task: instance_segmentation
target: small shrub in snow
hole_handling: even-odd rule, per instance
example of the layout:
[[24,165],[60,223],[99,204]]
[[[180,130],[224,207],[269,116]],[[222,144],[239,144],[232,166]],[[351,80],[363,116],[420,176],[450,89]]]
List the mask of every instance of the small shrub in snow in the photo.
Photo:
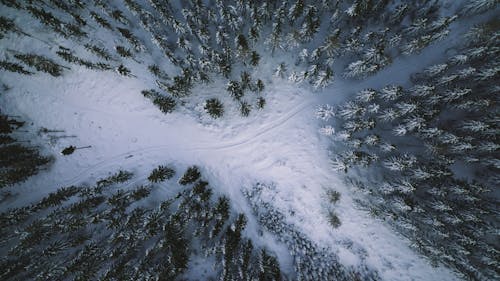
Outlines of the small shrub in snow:
[[160,165],[152,171],[148,178],[149,181],[155,183],[167,180],[171,178],[175,175],[175,170],[169,167],[164,166]]
[[148,70],[158,78],[161,79],[165,80],[169,80],[169,78],[168,74],[161,69],[160,68],[158,65],[153,65],[155,64],[148,66]]
[[332,190],[328,190],[326,194],[330,203],[334,204],[338,202],[340,199],[340,193],[338,191]]
[[341,222],[337,215],[334,211],[329,211],[327,219],[328,219],[328,221],[333,228],[338,228],[341,224]]
[[109,186],[113,184],[120,183],[127,181],[132,178],[133,174],[133,173],[126,171],[120,170],[120,171],[107,178],[99,180],[97,183],[98,188],[99,187],[104,187]]
[[130,76],[131,74],[131,73],[130,69],[129,69],[123,65],[122,64],[118,66],[116,70],[118,73],[124,76]]
[[260,55],[255,51],[254,51],[251,53],[250,62],[252,66],[257,66],[259,63],[260,59]]
[[172,113],[176,106],[176,101],[173,97],[161,95],[158,91],[152,89],[150,90],[145,90],[141,91],[144,97],[149,98],[153,103],[155,105],[164,113]]
[[259,97],[257,100],[257,106],[260,110],[261,109],[265,106],[266,102],[266,101],[263,97]]
[[256,89],[258,93],[261,93],[264,89],[265,88],[264,84],[262,80],[258,79],[256,83]]
[[201,174],[197,166],[192,166],[188,168],[184,174],[180,180],[179,178],[179,184],[184,185],[186,185],[194,182],[200,178],[201,176]]
[[245,117],[249,116],[251,109],[251,108],[250,104],[244,101],[243,100],[240,104],[240,111],[241,115]]
[[172,97],[166,96],[156,96],[153,100],[153,104],[157,106],[163,113],[172,113],[176,106],[176,101]]
[[205,110],[211,117],[216,118],[222,117],[224,113],[224,108],[222,102],[220,102],[220,100],[216,98],[212,98],[207,100],[206,100],[204,108]]
[[239,82],[235,81],[229,81],[226,88],[230,95],[232,97],[237,100],[239,100],[244,94],[243,90]]
[[122,46],[116,46],[116,50],[119,55],[125,58],[129,58],[133,56],[130,50]]

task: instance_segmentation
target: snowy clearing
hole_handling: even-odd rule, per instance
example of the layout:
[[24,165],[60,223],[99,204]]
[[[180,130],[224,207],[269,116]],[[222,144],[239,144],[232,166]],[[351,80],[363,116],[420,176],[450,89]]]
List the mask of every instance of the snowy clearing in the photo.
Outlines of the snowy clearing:
[[[452,1],[308,1],[164,1],[158,0],[0,1],[0,126],[0,148],[15,160],[22,142],[56,159],[39,171],[37,166],[14,185],[0,178],[0,210],[7,238],[0,241],[2,276],[24,276],[18,268],[35,268],[25,276],[54,273],[42,268],[45,261],[62,279],[80,274],[56,259],[31,263],[47,253],[43,242],[23,248],[24,238],[39,237],[38,229],[52,233],[50,227],[31,227],[31,219],[46,215],[33,203],[63,187],[77,186],[65,204],[93,188],[99,194],[99,181],[123,170],[130,177],[119,182],[130,200],[133,188],[143,186],[149,202],[192,200],[194,207],[175,203],[162,209],[163,230],[131,238],[137,245],[145,245],[162,235],[185,239],[181,231],[193,231],[195,219],[206,236],[189,233],[184,259],[190,266],[169,265],[175,250],[164,250],[176,239],[152,247],[168,257],[166,271],[190,280],[210,279],[220,273],[220,280],[277,281],[328,279],[351,280],[479,280],[498,275],[497,208],[498,190],[489,199],[488,184],[498,182],[498,96],[498,52],[498,0]],[[142,272],[130,257],[113,256],[90,276],[100,278],[127,263],[140,276]],[[161,164],[171,167],[176,179],[191,168],[197,174],[192,181],[174,183],[173,175],[164,181],[151,181],[152,169],[161,170]],[[99,212],[74,215],[89,229],[108,226]],[[0,159],[0,174],[14,178],[24,172],[18,162]],[[219,198],[228,196],[231,221],[216,209],[211,191]],[[90,246],[84,242],[59,252],[60,256],[72,251],[71,263]],[[94,196],[103,202],[112,209],[111,192]],[[112,238],[98,241],[114,251],[119,251]],[[56,215],[74,219],[58,202]],[[122,208],[121,221],[137,209]],[[140,228],[145,211],[128,235]],[[219,233],[206,231],[221,221]],[[31,211],[35,215],[24,221],[18,218]],[[250,245],[241,240],[240,226]],[[244,268],[252,268],[245,279]],[[24,260],[26,254],[37,253]]]
[[[350,191],[341,182],[329,167],[325,143],[318,133],[319,126],[313,117],[315,108],[319,103],[318,95],[276,78],[268,90],[268,108],[249,118],[229,118],[203,125],[196,116],[179,113],[164,115],[138,94],[145,86],[139,80],[124,78],[114,73],[99,73],[80,69],[66,75],[64,80],[52,79],[45,75],[37,75],[1,96],[6,108],[24,113],[34,128],[43,127],[65,130],[66,134],[78,136],[54,144],[51,148],[55,155],[70,143],[79,146],[92,145],[91,149],[80,150],[69,156],[59,155],[52,169],[28,180],[15,190],[27,195],[21,199],[28,202],[40,196],[40,186],[44,187],[43,193],[48,193],[59,187],[92,182],[119,169],[133,170],[138,184],[146,179],[150,170],[158,164],[178,163],[184,166],[194,163],[203,167],[211,182],[222,188],[221,192],[229,195],[241,211],[250,212],[241,191],[259,182],[276,184],[277,188],[268,198],[279,210],[292,215],[288,219],[321,247],[328,248],[339,256],[341,262],[348,266],[356,266],[362,258],[369,267],[379,271],[384,280],[437,280],[455,280],[454,275],[442,267],[432,268],[426,259],[412,252],[407,246],[408,242],[394,234],[380,222],[370,217],[368,213],[356,209],[349,196]],[[326,220],[325,192],[329,188],[342,193],[341,202],[335,207],[342,224],[338,229],[332,229]],[[9,79],[15,80],[17,76],[11,73]],[[249,234],[256,235],[254,231],[248,230]]]

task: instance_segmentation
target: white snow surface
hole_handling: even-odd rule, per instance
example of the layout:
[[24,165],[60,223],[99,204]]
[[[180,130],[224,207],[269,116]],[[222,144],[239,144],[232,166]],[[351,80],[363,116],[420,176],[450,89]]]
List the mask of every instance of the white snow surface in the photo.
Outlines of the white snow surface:
[[[140,94],[141,90],[153,88],[154,83],[141,65],[130,61],[126,64],[138,78],[123,77],[113,72],[97,72],[73,65],[61,78],[39,73],[30,77],[3,72],[0,81],[14,88],[0,95],[0,108],[9,114],[18,115],[31,122],[33,132],[42,127],[65,130],[64,134],[77,136],[48,145],[49,152],[57,157],[52,168],[11,189],[22,194],[15,201],[2,203],[1,209],[36,200],[59,187],[94,182],[120,169],[131,170],[136,174],[131,185],[143,183],[153,168],[161,164],[175,163],[178,173],[183,173],[182,168],[195,164],[203,168],[203,174],[217,191],[230,197],[234,207],[250,216],[250,223],[246,234],[259,243],[265,244],[276,251],[285,270],[291,266],[284,249],[268,232],[260,236],[252,220],[251,210],[241,191],[259,182],[275,184],[276,188],[262,195],[284,214],[288,214],[287,220],[320,246],[335,252],[346,266],[355,266],[363,261],[370,267],[378,271],[383,280],[457,280],[455,273],[443,266],[433,267],[427,259],[409,248],[409,241],[397,235],[387,225],[354,206],[352,189],[342,183],[341,176],[331,169],[328,156],[329,141],[319,133],[320,121],[315,118],[315,107],[326,102],[333,104],[342,100],[342,93],[352,93],[367,86],[376,87],[383,86],[388,80],[380,77],[390,77],[390,82],[404,84],[409,74],[440,56],[450,43],[458,38],[452,33],[447,39],[424,50],[420,56],[400,59],[376,75],[358,83],[337,81],[323,93],[312,93],[309,88],[296,85],[279,78],[267,78],[265,91],[266,107],[262,110],[253,109],[249,118],[240,117],[235,106],[228,106],[223,118],[215,120],[200,112],[202,100],[212,97],[220,97],[225,91],[223,82],[197,86],[185,106],[171,114],[164,115],[148,100]],[[7,48],[33,50],[36,44],[30,39],[16,38],[0,49],[1,58],[8,57]],[[334,230],[326,220],[326,214],[332,207],[339,216],[342,225]],[[91,149],[82,149],[69,156],[60,156],[60,150],[69,145],[83,146],[91,145]],[[341,193],[341,200],[334,206],[328,204],[325,193],[329,188]],[[271,70],[277,61],[264,60],[259,68]],[[45,45],[40,45],[35,52],[52,54]],[[166,196],[169,192],[168,186],[164,186]],[[231,104],[229,97],[223,104]]]
[[[326,151],[328,142],[318,134],[319,125],[314,116],[315,107],[322,103],[320,95],[276,77],[266,88],[267,105],[260,113],[255,109],[248,119],[228,110],[222,119],[213,121],[204,114],[194,114],[188,109],[179,110],[171,114],[163,114],[140,94],[141,90],[151,88],[144,80],[124,77],[112,72],[97,72],[75,67],[62,78],[53,78],[44,74],[33,75],[28,79],[17,74],[6,73],[2,81],[15,87],[0,96],[0,100],[7,113],[20,113],[33,122],[33,127],[65,130],[65,134],[78,137],[63,139],[49,147],[57,159],[51,169],[36,176],[15,188],[27,202],[63,186],[92,182],[120,169],[132,170],[135,174],[134,184],[145,181],[150,171],[159,164],[174,163],[183,167],[193,164],[199,165],[212,185],[230,197],[235,207],[251,216],[249,207],[241,191],[259,182],[274,183],[277,189],[266,195],[281,212],[290,215],[287,219],[319,245],[337,253],[342,263],[354,266],[364,259],[369,267],[378,270],[383,280],[455,280],[455,274],[442,267],[433,268],[425,258],[413,252],[408,246],[409,242],[393,233],[388,227],[365,212],[356,208],[351,199],[349,188],[342,184],[339,176],[332,171]],[[334,230],[326,221],[327,202],[325,196],[325,189],[333,189],[341,192],[341,201],[334,207],[343,225]],[[206,98],[224,89],[205,85],[194,88],[197,97]],[[82,149],[69,156],[63,156],[58,153],[68,145],[84,146],[91,145],[91,149]],[[265,235],[260,238],[251,226],[246,234],[265,244],[275,243]],[[291,261],[281,260],[285,268]],[[277,250],[282,247],[269,245]]]

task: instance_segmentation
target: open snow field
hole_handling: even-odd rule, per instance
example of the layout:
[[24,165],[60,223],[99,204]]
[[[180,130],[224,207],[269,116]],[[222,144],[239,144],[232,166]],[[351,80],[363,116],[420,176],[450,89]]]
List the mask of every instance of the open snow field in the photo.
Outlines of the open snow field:
[[[433,268],[425,258],[411,251],[406,240],[393,233],[381,222],[372,218],[367,212],[357,209],[351,199],[349,190],[329,167],[327,144],[318,132],[319,124],[314,117],[315,108],[322,102],[322,96],[280,79],[274,79],[267,89],[267,106],[263,111],[248,118],[227,116],[217,121],[206,120],[187,111],[164,115],[138,92],[147,87],[138,79],[124,78],[112,72],[97,73],[80,68],[67,74],[64,79],[53,79],[46,75],[36,75],[1,96],[2,102],[6,109],[21,113],[33,123],[32,127],[62,130],[77,138],[67,138],[51,145],[50,150],[58,157],[50,170],[30,179],[16,188],[28,202],[59,187],[93,182],[120,169],[130,170],[137,174],[133,181],[139,184],[147,179],[150,170],[160,164],[175,163],[183,167],[194,163],[202,167],[211,182],[222,189],[221,193],[229,195],[237,208],[251,216],[247,201],[241,191],[259,182],[274,184],[276,189],[265,193],[263,197],[284,213],[291,214],[287,219],[314,242],[338,255],[341,263],[354,267],[362,262],[379,272],[383,280],[456,280],[449,270],[441,267]],[[329,189],[340,191],[342,200],[334,207],[342,223],[339,228],[333,229],[326,220],[327,203],[325,193]],[[91,149],[82,149],[69,156],[63,156],[58,153],[68,145],[84,146],[91,145]],[[257,235],[257,230],[249,228],[247,232],[255,239],[279,251],[280,247]],[[198,95],[210,96],[212,89],[204,87]],[[10,73],[8,78],[14,80],[16,75]]]
[[[103,59],[83,48],[82,41],[89,42],[112,52],[120,45],[132,46],[112,28],[103,28],[96,24],[83,25],[96,39],[73,40],[53,35],[26,11],[15,15],[10,8],[0,12],[1,16],[12,17],[25,33],[13,32],[0,43],[0,60],[10,61],[18,51],[44,55],[61,63],[64,68],[63,77],[54,77],[41,72],[28,76],[1,70],[0,85],[10,87],[0,94],[0,110],[5,114],[18,116],[28,122],[21,137],[38,145],[46,154],[55,155],[54,165],[12,188],[17,196],[0,201],[0,211],[34,202],[61,187],[91,184],[120,170],[132,171],[135,175],[126,185],[132,187],[146,183],[151,171],[159,165],[173,164],[179,173],[192,165],[198,166],[217,194],[231,198],[231,208],[246,215],[249,221],[245,233],[252,241],[273,251],[278,257],[282,271],[294,278],[294,262],[287,246],[258,222],[249,200],[244,194],[257,186],[263,185],[259,200],[285,215],[286,222],[317,247],[329,253],[348,269],[366,268],[383,280],[399,281],[460,280],[459,275],[447,266],[431,263],[430,259],[414,251],[411,241],[399,234],[384,221],[354,203],[360,197],[355,188],[345,183],[345,175],[334,171],[331,162],[336,147],[330,136],[320,135],[320,129],[328,123],[315,117],[317,108],[326,104],[337,106],[350,99],[360,90],[370,88],[379,89],[389,84],[412,88],[411,75],[431,65],[441,63],[461,45],[465,31],[495,16],[498,8],[473,16],[450,20],[448,35],[408,55],[382,48],[380,57],[388,56],[391,63],[381,64],[380,69],[358,80],[344,79],[346,65],[363,55],[363,40],[369,37],[392,35],[387,29],[369,26],[361,32],[375,31],[369,36],[343,30],[343,36],[354,38],[351,47],[360,50],[339,58],[327,68],[335,74],[333,83],[320,90],[313,90],[310,82],[294,83],[287,79],[294,70],[309,70],[327,61],[312,65],[313,55],[301,61],[297,53],[285,49],[270,52],[268,43],[255,43],[254,50],[262,55],[260,62],[250,68],[247,62],[236,61],[232,74],[248,70],[252,80],[263,79],[265,86],[262,96],[266,102],[263,110],[253,106],[249,117],[242,117],[238,107],[241,100],[230,97],[226,88],[228,80],[237,78],[214,74],[210,83],[195,82],[190,96],[175,97],[178,104],[172,113],[164,114],[140,91],[160,88],[155,77],[147,69],[148,65],[157,65],[169,75],[179,74],[180,67],[165,55],[165,45],[159,46],[157,37],[153,37],[168,29],[156,28],[154,20],[147,28],[123,1],[111,1],[108,8],[126,11],[123,15],[132,19],[127,25],[116,18],[112,24],[129,28],[143,45],[130,57],[114,55],[112,59],[105,60],[111,71],[97,71],[66,62],[54,54],[60,45],[94,63]],[[432,19],[412,22],[405,16],[397,23],[408,28],[398,30],[405,40],[406,30],[422,24],[422,34],[440,29],[425,31],[431,25],[445,22],[463,6],[463,1],[440,1],[440,21]],[[334,19],[336,14],[318,24],[318,37],[302,46],[306,52],[321,41],[336,33],[330,28],[334,23],[342,27],[343,21]],[[204,101],[216,97],[225,105],[222,118],[212,118],[205,112]],[[140,1],[146,14],[164,20],[151,1]],[[329,211],[338,214],[341,224],[335,229],[328,220]],[[165,198],[173,197],[176,193],[166,184],[159,185]],[[71,155],[62,155],[60,151],[71,145],[90,148],[78,149]],[[103,8],[85,7],[85,16],[91,22],[89,11],[111,14]],[[113,71],[119,65],[128,67],[133,75],[125,76]],[[328,200],[328,193],[332,191],[340,192],[340,199],[335,205]],[[248,90],[243,100],[253,104],[259,94]],[[289,68],[281,78],[273,73],[281,63]],[[208,267],[198,255],[193,262],[201,268]],[[184,2],[173,4],[180,16]],[[350,45],[334,37],[332,45]],[[173,57],[183,54],[176,45]],[[263,34],[274,29],[272,20]],[[50,133],[39,132],[43,128],[58,131]],[[400,7],[397,0],[388,10]],[[70,18],[59,10],[55,15]],[[418,40],[430,40],[427,34]],[[56,140],[50,136],[67,136]],[[339,12],[350,14],[350,8]],[[364,39],[355,43],[356,36]],[[292,23],[289,32],[295,31]]]

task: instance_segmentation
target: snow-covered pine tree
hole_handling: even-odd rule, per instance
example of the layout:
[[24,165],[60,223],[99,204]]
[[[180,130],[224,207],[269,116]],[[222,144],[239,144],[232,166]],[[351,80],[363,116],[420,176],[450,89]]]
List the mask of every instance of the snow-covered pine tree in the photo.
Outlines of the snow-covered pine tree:
[[216,98],[213,98],[206,100],[204,107],[204,108],[209,115],[214,118],[221,118],[224,113],[224,108],[222,102],[221,102]]

